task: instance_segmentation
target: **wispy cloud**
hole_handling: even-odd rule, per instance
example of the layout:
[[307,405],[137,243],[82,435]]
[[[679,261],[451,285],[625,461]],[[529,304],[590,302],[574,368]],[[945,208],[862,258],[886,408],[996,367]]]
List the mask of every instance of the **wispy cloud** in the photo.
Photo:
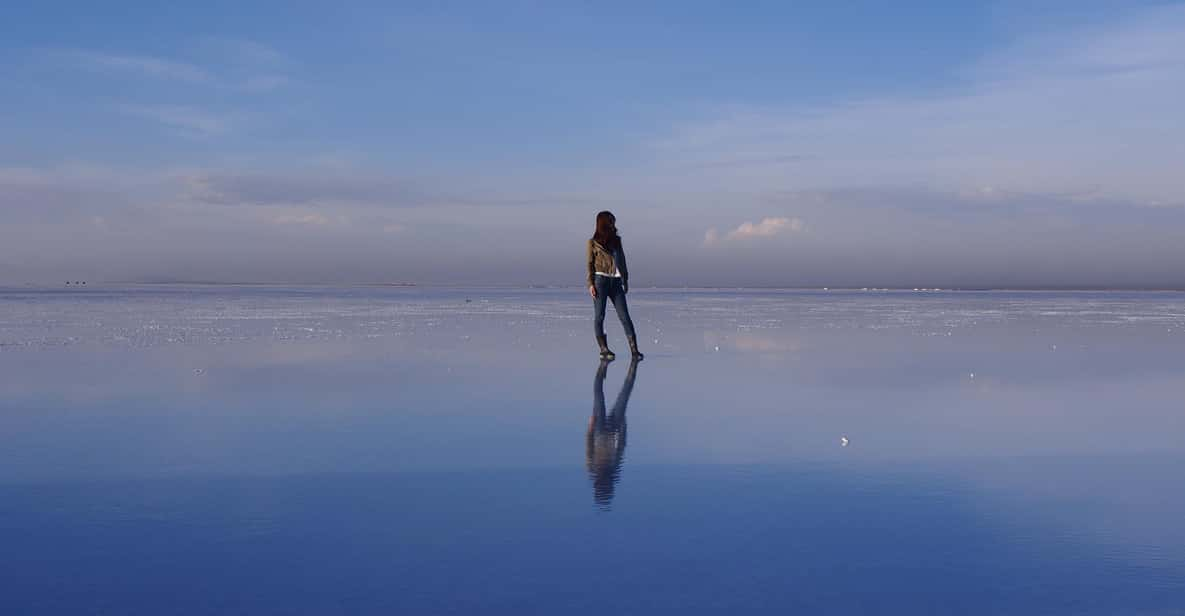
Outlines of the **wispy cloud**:
[[[446,280],[483,260],[491,232],[527,233],[537,240],[505,247],[506,256],[537,264],[515,273],[515,281],[569,281],[572,248],[588,235],[593,209],[572,210],[541,205],[495,212],[471,206],[390,208],[385,201],[325,199],[294,201],[285,197],[298,183],[272,194],[276,199],[226,200],[235,207],[217,207],[197,196],[191,179],[227,174],[218,170],[83,166],[0,168],[0,240],[11,260],[33,263],[50,253],[58,257],[61,274],[95,264],[120,279],[181,271],[208,277],[342,280],[343,275],[382,280],[394,254],[416,265],[407,271],[425,280]],[[643,275],[657,284],[781,284],[795,286],[1020,286],[1064,285],[1179,286],[1185,208],[1135,208],[1128,202],[1105,203],[1013,194],[987,197],[952,193],[867,191],[783,195],[778,212],[793,212],[802,218],[750,215],[713,233],[720,249],[686,252],[699,241],[699,220],[714,213],[711,209],[680,210],[635,208],[618,210]],[[471,191],[463,178],[451,178],[446,189]],[[41,270],[31,267],[5,271],[10,278]],[[345,171],[334,168],[328,177],[347,178]],[[785,268],[787,260],[805,264],[799,268]],[[313,169],[292,176],[317,177]]]
[[289,84],[292,80],[289,74],[292,67],[280,51],[253,41],[222,39],[210,39],[198,49],[203,62],[186,61],[164,56],[134,53],[118,53],[88,49],[57,49],[48,51],[49,57],[59,63],[82,70],[108,74],[184,83],[227,91],[250,93],[268,92]]
[[295,68],[287,56],[275,48],[253,40],[224,38],[207,38],[202,41],[201,47],[225,66],[221,72],[223,87],[256,94],[273,91],[288,85],[293,81],[291,74]]
[[275,216],[271,220],[272,223],[282,225],[302,225],[323,226],[331,223],[328,217],[318,213],[309,213],[307,214],[295,214]]
[[747,240],[757,238],[767,238],[786,233],[797,233],[805,230],[805,223],[800,218],[775,217],[767,217],[756,223],[746,221],[734,229],[721,236],[716,228],[710,228],[705,234],[704,243],[710,245],[723,241]]
[[265,74],[245,78],[241,83],[241,88],[246,91],[251,92],[268,92],[282,87],[290,83],[291,80],[285,75],[275,74]]
[[286,56],[275,48],[254,40],[220,37],[207,37],[201,40],[202,47],[224,57],[229,61],[239,64],[257,66],[275,66],[287,64],[288,60]]
[[227,117],[196,107],[172,105],[148,105],[123,104],[115,106],[117,110],[126,114],[152,120],[172,129],[182,136],[201,139],[222,135],[230,130],[232,123]]
[[411,181],[382,175],[331,171],[320,169],[281,173],[221,172],[195,173],[186,179],[194,201],[217,205],[284,205],[339,204],[370,205],[384,207],[402,207],[424,205],[445,200],[419,188]]
[[1185,204],[1180,182],[1180,161],[1185,159],[1185,129],[1178,118],[1185,105],[1185,8],[1180,5],[1147,12],[1127,20],[1026,41],[986,57],[965,69],[966,86],[933,93],[863,99],[817,107],[734,105],[720,108],[714,118],[684,124],[654,144],[658,160],[668,170],[692,169],[697,185],[733,189],[831,189],[858,186],[922,186],[951,191],[975,190],[983,186],[1021,193],[1092,194],[1105,198],[1164,204]]
[[[444,140],[410,135],[407,141],[348,138],[359,125],[338,113],[356,92],[310,88],[312,99],[284,97],[285,84],[301,79],[299,66],[276,50],[250,41],[182,42],[169,49],[74,50],[33,68],[61,70],[78,85],[76,105],[139,117],[146,125],[220,146],[116,153],[115,159],[140,159],[144,166],[111,173],[0,168],[0,234],[6,253],[32,259],[60,250],[78,263],[97,262],[96,247],[132,271],[158,262],[143,255],[172,254],[185,268],[209,267],[233,256],[232,270],[263,252],[276,257],[274,272],[298,271],[319,259],[327,268],[384,267],[395,250],[436,273],[468,272],[491,235],[529,233],[539,241],[505,248],[532,266],[521,271],[524,280],[554,270],[563,282],[569,250],[587,236],[593,211],[610,208],[618,214],[644,274],[656,282],[918,285],[1088,282],[1179,285],[1185,209],[1137,206],[1185,203],[1180,176],[1185,144],[1179,109],[1185,106],[1185,9],[1171,7],[1078,30],[1027,39],[964,66],[957,82],[939,77],[942,89],[912,90],[909,82],[883,96],[837,101],[823,93],[810,104],[737,103],[705,110],[699,97],[681,106],[674,94],[667,118],[698,118],[662,128],[642,152],[592,151],[596,164],[571,164],[565,153],[541,163],[531,151],[487,162],[448,144],[505,137],[457,126]],[[279,113],[324,113],[324,123],[300,129],[297,141],[253,139],[280,133]],[[345,161],[317,162],[312,157],[347,143],[355,149]],[[734,102],[747,91],[723,84],[702,94]],[[276,130],[245,131],[265,109],[275,113]],[[26,137],[11,144],[8,158],[19,161]],[[316,252],[292,240],[294,235],[321,241]],[[61,158],[96,158],[92,152],[61,151]],[[50,138],[71,126],[44,126]],[[805,265],[787,272],[787,258]],[[124,256],[140,245],[139,259]],[[167,168],[179,160],[195,167]],[[632,132],[607,141],[630,141]]]
[[[228,134],[233,124],[229,115],[200,106],[197,101],[208,100],[210,92],[215,92],[230,105],[250,103],[250,97],[282,88],[293,81],[288,73],[291,67],[280,52],[262,44],[243,40],[212,39],[203,46],[196,47],[196,55],[204,60],[200,63],[162,56],[136,53],[118,53],[88,49],[64,49],[42,50],[42,54],[59,66],[148,83],[162,82],[189,87],[193,103],[165,105],[154,104],[143,101],[127,101],[112,107],[121,113],[152,120],[188,138],[203,139]],[[166,92],[172,98],[176,98],[175,88]]]
[[160,57],[145,55],[107,53],[90,50],[59,50],[52,53],[53,56],[85,69],[100,71],[114,71],[149,77],[207,84],[215,81],[211,71],[196,65]]

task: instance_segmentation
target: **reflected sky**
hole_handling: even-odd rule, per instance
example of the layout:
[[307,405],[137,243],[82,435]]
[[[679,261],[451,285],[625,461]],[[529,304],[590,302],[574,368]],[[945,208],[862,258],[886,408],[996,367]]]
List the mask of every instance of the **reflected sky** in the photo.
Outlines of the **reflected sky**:
[[[58,292],[0,290],[0,537],[7,551],[0,573],[17,591],[0,593],[0,612],[250,613],[591,613],[714,613],[728,608],[760,613],[1167,613],[1185,604],[1184,482],[1185,294],[1023,293],[921,293],[634,290],[630,301],[647,361],[598,363],[587,299],[575,290],[147,287]],[[617,324],[609,325],[610,344],[624,342]]]

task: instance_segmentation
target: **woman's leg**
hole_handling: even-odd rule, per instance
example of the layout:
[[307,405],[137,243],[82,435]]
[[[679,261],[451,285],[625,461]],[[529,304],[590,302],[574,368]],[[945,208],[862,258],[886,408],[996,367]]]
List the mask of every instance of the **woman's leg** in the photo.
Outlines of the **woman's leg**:
[[605,311],[609,285],[605,284],[605,276],[596,276],[594,279],[594,284],[596,291],[596,296],[594,299],[594,326],[595,334],[599,340],[605,337],[604,324]]
[[603,360],[599,365],[595,374],[594,383],[593,417],[597,426],[602,424],[606,415],[606,408],[604,392],[604,382],[607,372],[609,362]]
[[606,336],[604,330],[604,319],[606,307],[606,302],[610,293],[610,287],[605,276],[595,276],[594,281],[596,295],[594,302],[594,328],[601,359],[606,360],[611,360],[615,358],[615,354],[608,348]]
[[626,297],[626,293],[623,290],[620,278],[613,278],[613,290],[610,294],[610,298],[614,305],[617,314],[625,331],[627,338],[632,339],[636,337],[633,323],[629,313]]

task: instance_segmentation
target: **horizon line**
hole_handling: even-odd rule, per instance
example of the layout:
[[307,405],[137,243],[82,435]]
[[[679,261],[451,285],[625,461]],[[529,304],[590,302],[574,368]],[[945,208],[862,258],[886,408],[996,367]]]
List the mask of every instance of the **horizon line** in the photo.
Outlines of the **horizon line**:
[[[74,280],[57,284],[42,282],[0,283],[0,288],[34,287],[43,288],[76,287],[110,285],[133,286],[240,286],[371,287],[459,289],[584,289],[584,284],[510,284],[506,285],[463,283],[411,282],[336,282],[314,281],[227,281],[205,280],[153,280],[143,281],[102,280],[98,281]],[[779,285],[637,285],[638,289],[675,290],[761,290],[863,292],[1088,292],[1185,292],[1185,287],[1165,286],[1095,286],[1090,285],[993,287],[923,286],[824,286]]]

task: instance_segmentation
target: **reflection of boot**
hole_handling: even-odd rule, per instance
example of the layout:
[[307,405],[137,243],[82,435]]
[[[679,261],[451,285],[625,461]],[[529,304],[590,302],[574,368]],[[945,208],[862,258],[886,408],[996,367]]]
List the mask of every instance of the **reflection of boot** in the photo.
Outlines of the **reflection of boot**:
[[628,336],[628,342],[631,352],[632,357],[636,360],[641,360],[645,356],[638,350],[637,341],[635,336]]
[[611,360],[615,359],[615,355],[607,346],[607,336],[597,336],[596,339],[600,349],[600,358],[604,360]]

